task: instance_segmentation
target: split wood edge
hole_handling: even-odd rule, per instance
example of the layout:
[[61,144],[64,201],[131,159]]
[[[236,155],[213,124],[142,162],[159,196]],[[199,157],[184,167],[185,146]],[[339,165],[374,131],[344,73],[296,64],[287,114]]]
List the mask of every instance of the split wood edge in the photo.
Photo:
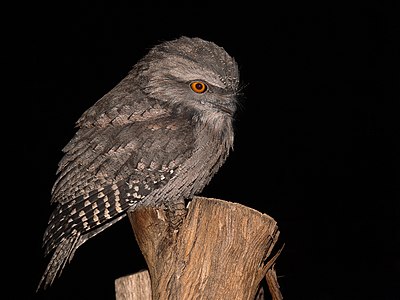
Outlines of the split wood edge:
[[178,230],[169,222],[167,214],[161,208],[143,207],[127,212],[137,241],[146,261],[149,271],[145,270],[137,273],[119,278],[115,282],[116,300],[224,299],[261,300],[260,283],[265,278],[273,300],[279,300],[283,299],[279,286],[274,266],[282,248],[270,259],[271,254],[279,236],[279,232],[276,221],[267,215],[240,204],[216,199],[195,196],[188,206],[187,214]]

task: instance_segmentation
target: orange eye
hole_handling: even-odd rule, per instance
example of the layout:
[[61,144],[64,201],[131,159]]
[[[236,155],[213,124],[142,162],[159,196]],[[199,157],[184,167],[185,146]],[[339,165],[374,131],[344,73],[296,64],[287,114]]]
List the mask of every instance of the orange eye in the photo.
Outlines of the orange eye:
[[193,91],[197,93],[204,93],[207,89],[207,85],[204,83],[199,81],[195,81],[191,83],[190,86]]

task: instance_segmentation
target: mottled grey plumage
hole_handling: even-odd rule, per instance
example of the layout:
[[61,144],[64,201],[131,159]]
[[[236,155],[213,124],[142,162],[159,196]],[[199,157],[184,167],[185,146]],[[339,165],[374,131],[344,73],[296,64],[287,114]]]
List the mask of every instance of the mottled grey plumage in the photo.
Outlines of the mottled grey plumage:
[[170,203],[179,203],[201,192],[226,159],[233,144],[234,135],[232,122],[236,107],[239,78],[237,63],[221,47],[198,38],[181,37],[175,40],[162,43],[152,48],[146,56],[136,64],[127,76],[114,88],[84,113],[77,123],[78,131],[64,149],[65,155],[59,163],[58,176],[52,191],[52,203],[56,204],[44,236],[45,255],[54,252],[39,284],[45,288],[53,283],[54,279],[60,275],[66,263],[71,260],[77,248],[89,239],[124,217],[128,209],[141,205],[159,205],[167,209],[171,207]]

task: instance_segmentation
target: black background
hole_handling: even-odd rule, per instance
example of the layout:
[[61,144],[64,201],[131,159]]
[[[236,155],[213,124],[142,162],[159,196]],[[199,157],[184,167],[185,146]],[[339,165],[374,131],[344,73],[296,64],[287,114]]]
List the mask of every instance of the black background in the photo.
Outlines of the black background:
[[333,6],[299,3],[292,7],[288,3],[253,6],[249,3],[216,4],[204,2],[189,2],[182,4],[152,3],[141,5],[112,1],[74,4],[66,2],[55,5],[34,3],[16,8],[13,22],[2,27],[11,41],[2,47],[11,49],[11,53],[2,54],[2,62],[13,67],[7,77],[14,83],[5,87],[12,107],[2,113],[8,118],[4,133],[11,134],[4,162],[13,166],[6,176],[14,186],[2,200],[11,207],[3,210],[5,249],[3,273],[6,277],[10,299],[114,299],[114,279],[140,270],[146,266],[135,240],[128,220],[123,220],[79,248],[73,260],[49,290],[34,292],[49,259],[42,256],[41,241],[51,209],[50,194],[62,148],[73,137],[75,122],[81,114],[121,80],[136,62],[155,44],[184,35],[210,40],[225,48],[239,63],[244,94],[235,121],[236,134],[234,151],[202,195],[241,203],[270,215],[277,221],[280,231],[280,244],[286,244],[275,266],[284,299],[400,299],[399,145],[398,112],[394,106],[399,100],[399,49],[396,43],[400,36],[397,7],[394,3],[365,2],[351,6],[347,4]]

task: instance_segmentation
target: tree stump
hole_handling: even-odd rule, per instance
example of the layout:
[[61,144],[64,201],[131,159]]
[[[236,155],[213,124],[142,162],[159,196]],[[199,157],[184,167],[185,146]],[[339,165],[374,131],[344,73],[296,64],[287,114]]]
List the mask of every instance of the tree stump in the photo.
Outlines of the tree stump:
[[[279,231],[275,220],[267,215],[240,204],[221,200],[201,197],[196,197],[189,203],[187,214],[178,230],[169,221],[166,213],[162,208],[141,207],[127,213],[137,241],[147,263],[151,280],[151,289],[142,283],[124,283],[130,280],[134,281],[141,280],[136,274],[117,279],[115,283],[117,300],[150,299],[156,300],[187,299],[255,299],[262,280],[266,278],[270,292],[274,300],[282,299],[274,268],[275,261],[280,251],[268,260],[279,237]],[[124,293],[123,289],[137,289],[143,289]],[[143,297],[143,291],[148,295]]]

